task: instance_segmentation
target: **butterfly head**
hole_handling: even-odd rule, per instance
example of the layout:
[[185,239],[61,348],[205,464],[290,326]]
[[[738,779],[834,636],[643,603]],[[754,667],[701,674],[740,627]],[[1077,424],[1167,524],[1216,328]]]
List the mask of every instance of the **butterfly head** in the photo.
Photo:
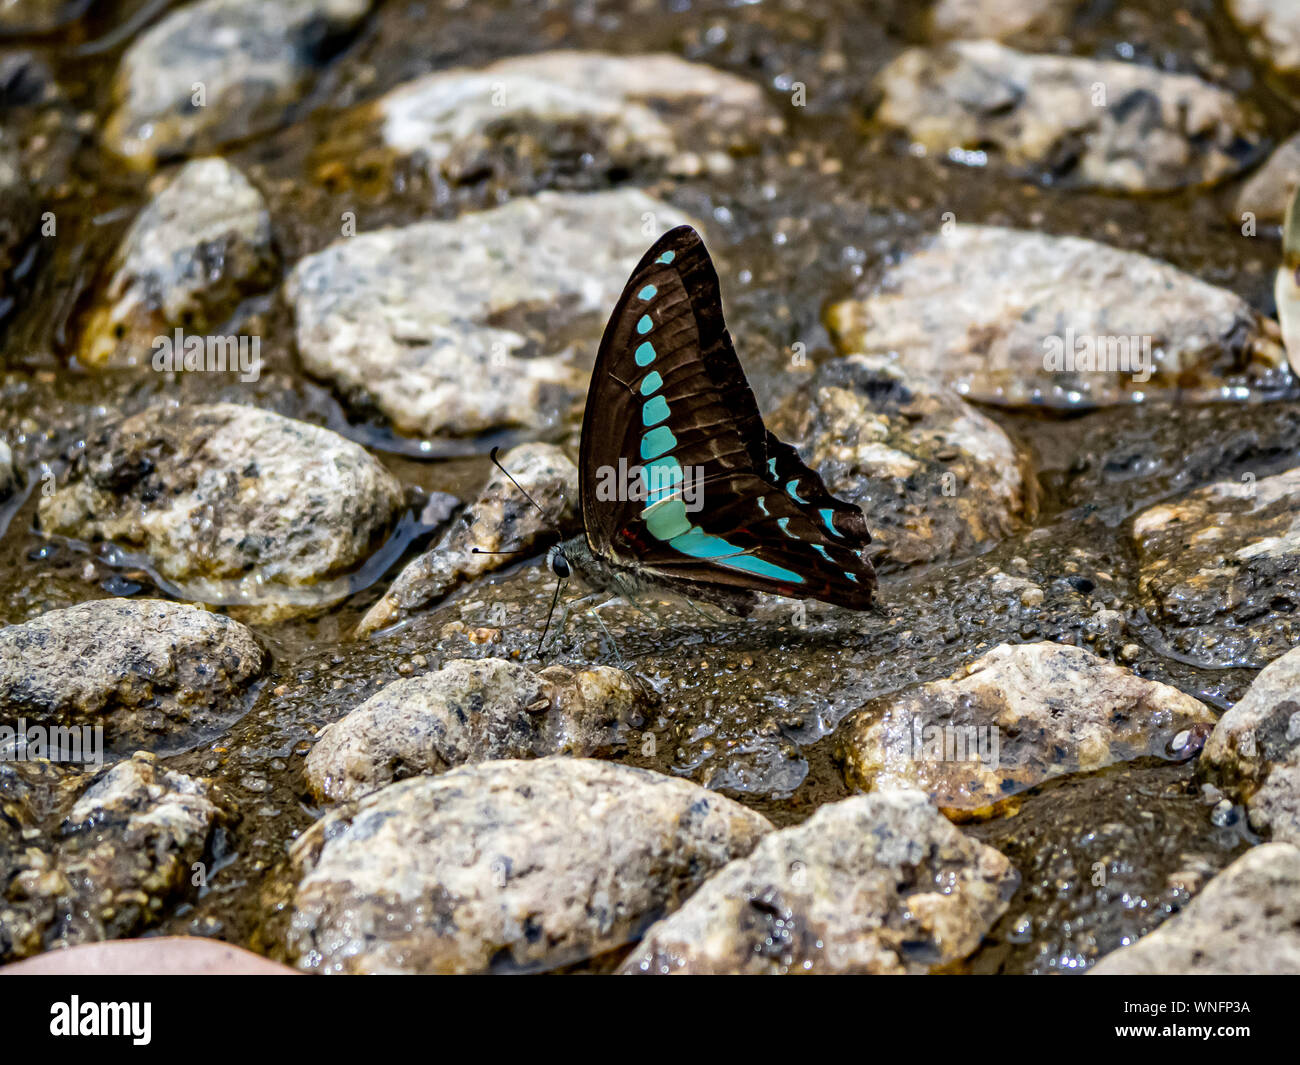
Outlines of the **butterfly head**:
[[565,552],[563,544],[558,544],[550,548],[547,558],[547,563],[553,574],[560,580],[566,580],[571,576],[572,568]]

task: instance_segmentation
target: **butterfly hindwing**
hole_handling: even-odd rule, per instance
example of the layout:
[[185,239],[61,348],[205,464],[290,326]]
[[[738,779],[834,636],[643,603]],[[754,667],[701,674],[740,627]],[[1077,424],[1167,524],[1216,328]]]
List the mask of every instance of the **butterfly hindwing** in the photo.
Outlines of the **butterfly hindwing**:
[[[583,518],[589,547],[616,565],[646,570],[663,578],[821,600],[856,608],[869,607],[876,576],[861,552],[870,539],[860,508],[832,497],[817,474],[802,463],[794,449],[767,432],[724,324],[717,274],[696,231],[684,225],[665,234],[641,260],[614,309],[596,360],[583,426],[580,467]],[[600,492],[622,458],[625,471],[640,467],[641,493]]]

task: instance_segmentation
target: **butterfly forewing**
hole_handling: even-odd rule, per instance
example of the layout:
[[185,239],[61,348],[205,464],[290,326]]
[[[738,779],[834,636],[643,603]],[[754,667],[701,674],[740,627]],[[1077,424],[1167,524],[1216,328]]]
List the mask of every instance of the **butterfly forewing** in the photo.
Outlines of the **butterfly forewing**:
[[[667,233],[644,255],[615,307],[597,357],[583,424],[580,469],[583,520],[590,548],[616,565],[645,570],[666,578],[822,600],[860,609],[870,605],[875,571],[861,553],[870,539],[860,509],[829,494],[819,476],[803,464],[794,450],[766,431],[724,324],[717,274],[697,233],[685,225]],[[611,485],[632,491],[601,491]]]

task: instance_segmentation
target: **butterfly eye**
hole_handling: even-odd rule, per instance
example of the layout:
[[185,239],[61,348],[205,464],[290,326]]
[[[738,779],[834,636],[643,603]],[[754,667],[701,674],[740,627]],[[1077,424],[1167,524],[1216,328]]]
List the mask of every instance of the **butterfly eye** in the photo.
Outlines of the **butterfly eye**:
[[550,562],[553,573],[560,579],[567,579],[570,575],[570,567],[564,555],[557,552],[551,556]]

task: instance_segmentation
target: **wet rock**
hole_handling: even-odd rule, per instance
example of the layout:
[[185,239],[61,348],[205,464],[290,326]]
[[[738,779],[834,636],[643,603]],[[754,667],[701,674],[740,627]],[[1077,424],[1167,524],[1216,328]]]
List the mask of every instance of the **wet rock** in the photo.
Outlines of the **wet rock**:
[[930,34],[937,39],[982,39],[1005,40],[1016,38],[1040,39],[1063,33],[1068,29],[1079,6],[1078,0],[938,0],[929,12]]
[[1300,630],[1294,619],[1300,600],[1300,523],[1295,514],[1300,501],[1300,467],[1260,480],[1224,481],[1206,486],[1177,501],[1151,507],[1134,518],[1132,534],[1140,565],[1139,593],[1147,612],[1181,635],[1179,649],[1203,659],[1242,664],[1268,662],[1300,642]]
[[1229,14],[1247,37],[1252,51],[1277,70],[1286,74],[1300,74],[1300,12],[1290,0],[1226,0]]
[[501,658],[450,661],[439,671],[391,683],[339,721],[322,730],[306,762],[306,780],[318,799],[353,800],[396,780],[420,774],[440,772],[464,763],[565,754],[583,757],[609,754],[626,745],[633,729],[642,726],[645,698],[631,675],[604,665],[579,672],[557,665],[536,673]]
[[113,85],[114,107],[103,134],[106,145],[133,165],[147,167],[176,156],[192,154],[271,130],[283,122],[287,109],[305,93],[314,69],[337,48],[341,38],[367,13],[371,0],[202,0],[176,9],[136,38],[124,53]]
[[1278,658],[1259,673],[1244,696],[1222,716],[1205,746],[1201,767],[1213,771],[1215,779],[1229,787],[1248,805],[1251,826],[1259,833],[1273,839],[1300,844],[1300,647]]
[[478,498],[449,529],[436,546],[406,566],[380,600],[367,612],[358,629],[362,635],[394,624],[442,598],[463,583],[518,560],[519,556],[487,553],[529,549],[576,520],[578,493],[576,466],[557,446],[534,442],[513,449],[501,457],[502,464],[542,510],[535,508],[500,470],[495,470]]
[[768,108],[760,85],[669,54],[618,56],[592,52],[558,50],[508,58],[477,69],[459,68],[435,72],[404,84],[348,116],[322,155],[336,160],[385,156],[386,167],[408,163],[454,185],[486,181],[519,189],[591,187],[635,173],[697,174],[705,170],[728,172],[732,166],[729,151],[752,148],[764,134],[779,133],[783,124]]
[[90,436],[70,467],[67,482],[40,502],[39,517],[43,531],[85,541],[108,540],[135,557],[178,598],[228,607],[243,620],[266,621],[318,612],[374,577],[358,569],[384,540],[403,501],[402,487],[388,471],[362,448],[325,429],[251,407],[215,404],[151,410],[109,424]]
[[920,789],[953,819],[996,816],[1013,810],[1016,794],[1064,774],[1090,771],[1138,757],[1184,758],[1195,752],[1216,718],[1203,704],[1170,686],[1145,679],[1077,647],[1047,641],[997,647],[952,676],[874,700],[847,720],[839,733],[837,755],[849,786],[865,791]]
[[177,750],[194,744],[237,719],[247,707],[244,696],[269,662],[252,633],[237,621],[190,606],[157,600],[104,599],[51,611],[23,624],[0,628],[0,701],[9,716],[25,716],[29,725],[102,726],[108,750]]
[[858,797],[823,806],[803,824],[766,835],[748,856],[736,859],[710,878],[679,910],[652,926],[623,965],[623,972],[659,974],[920,973],[970,954],[1005,907],[1018,879],[1006,857],[963,835],[917,792]]
[[[114,258],[110,276],[83,330],[78,357],[87,366],[160,365],[155,357],[155,337],[171,338],[175,327],[194,335],[209,333],[227,320],[242,298],[270,285],[276,259],[272,246],[270,216],[262,196],[237,169],[221,159],[211,158],[188,162],[133,222]],[[226,358],[229,371],[248,381],[249,366],[241,365],[233,344]],[[178,352],[175,368],[183,368]]]
[[19,486],[20,482],[19,472],[14,462],[12,451],[9,446],[4,440],[0,439],[0,501],[3,501],[12,495]]
[[1036,482],[1030,460],[997,425],[932,376],[908,373],[884,358],[853,356],[822,365],[810,382],[776,410],[773,430],[797,447],[805,461],[818,470],[831,492],[862,506],[873,538],[884,555],[876,564],[883,569],[955,557],[1015,532],[1036,510]]
[[151,755],[141,753],[113,768],[82,795],[64,823],[61,842],[49,853],[30,847],[11,870],[7,894],[0,904],[0,957],[10,961],[51,947],[127,936],[150,925],[164,915],[167,904],[190,892],[196,863],[206,863],[217,830],[232,819],[224,800],[211,782],[162,768]]
[[761,815],[687,782],[645,771],[584,759],[553,757],[536,760],[492,762],[399,782],[328,814],[297,841],[289,859],[299,880],[288,937],[288,954],[300,968],[317,971],[455,973],[547,969],[611,950],[635,938],[652,920],[675,908],[718,868],[749,851],[771,826]]
[[1176,975],[1300,973],[1300,848],[1282,842],[1254,847],[1217,876],[1182,911],[1136,943],[1106,956],[1091,972],[1098,974]]
[[971,152],[998,154],[1006,164],[1063,186],[1139,192],[1212,184],[1240,171],[1263,140],[1259,118],[1231,94],[1193,76],[1168,73],[1130,63],[1018,52],[991,41],[959,41],[937,47],[908,49],[881,71],[878,84],[883,96],[876,118],[887,126],[899,128],[929,152],[961,159]]
[[1240,224],[1244,224],[1249,214],[1258,223],[1282,224],[1285,218],[1286,208],[1300,180],[1300,134],[1296,134],[1276,148],[1265,163],[1244,185],[1235,202],[1233,219]]
[[296,315],[298,348],[307,370],[333,382],[355,405],[379,410],[399,431],[420,436],[469,435],[504,427],[543,428],[584,396],[587,376],[611,305],[646,247],[645,218],[656,233],[688,220],[681,213],[639,191],[626,189],[588,195],[547,193],[447,222],[426,222],[347,237],[296,264],[285,288]]
[[28,51],[0,51],[0,109],[26,106],[57,95],[58,90],[52,74],[46,64],[35,53]]
[[8,309],[10,283],[8,277],[22,256],[22,248],[33,228],[36,216],[36,206],[28,186],[17,147],[4,129],[0,127],[0,318],[4,317]]
[[1287,380],[1286,358],[1275,326],[1234,293],[1203,282],[1163,262],[1084,239],[957,223],[950,232],[935,234],[886,270],[878,282],[851,300],[832,305],[827,318],[841,351],[894,356],[906,370],[936,375],[969,399],[1000,405],[1070,407],[1125,403],[1161,394],[1197,399],[1222,396],[1228,387],[1276,388]]

